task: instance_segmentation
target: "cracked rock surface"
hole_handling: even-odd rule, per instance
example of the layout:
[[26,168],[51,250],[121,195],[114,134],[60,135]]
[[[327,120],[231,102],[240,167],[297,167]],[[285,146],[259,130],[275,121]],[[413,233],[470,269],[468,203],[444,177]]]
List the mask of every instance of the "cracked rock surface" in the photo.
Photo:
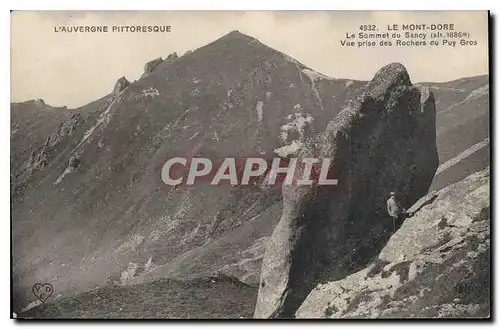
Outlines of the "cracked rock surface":
[[439,318],[488,317],[490,306],[490,192],[489,167],[439,191],[424,197],[412,207],[411,211],[416,211],[390,239],[373,264],[341,280],[318,285],[309,295],[296,313],[297,318]]

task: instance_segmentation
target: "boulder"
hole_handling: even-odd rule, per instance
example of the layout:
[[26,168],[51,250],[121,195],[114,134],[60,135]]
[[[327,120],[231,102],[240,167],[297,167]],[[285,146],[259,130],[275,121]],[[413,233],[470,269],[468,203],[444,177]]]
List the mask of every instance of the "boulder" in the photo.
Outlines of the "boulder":
[[341,280],[318,285],[309,295],[296,313],[298,318],[441,318],[488,317],[490,313],[490,181],[489,168],[473,174],[461,181],[445,188],[428,197],[424,197],[411,211],[416,211],[414,215],[406,220],[401,227],[390,239],[373,264]]
[[123,76],[117,80],[113,89],[112,95],[115,96],[117,96],[130,85],[130,82]]
[[[396,190],[404,197],[402,202],[407,208],[427,193],[438,165],[435,131],[435,107],[433,95],[429,90],[420,90],[413,85],[404,66],[394,62],[380,69],[358,97],[347,103],[346,107],[328,124],[319,147],[319,158],[332,158],[329,177],[338,179],[338,186],[282,186],[283,213],[268,243],[263,261],[258,298],[254,315],[258,318],[292,318],[305,297],[318,283],[338,280],[363,268],[375,258],[393,233],[393,223],[386,210],[386,201],[391,191]],[[310,150],[302,155],[310,157]]]

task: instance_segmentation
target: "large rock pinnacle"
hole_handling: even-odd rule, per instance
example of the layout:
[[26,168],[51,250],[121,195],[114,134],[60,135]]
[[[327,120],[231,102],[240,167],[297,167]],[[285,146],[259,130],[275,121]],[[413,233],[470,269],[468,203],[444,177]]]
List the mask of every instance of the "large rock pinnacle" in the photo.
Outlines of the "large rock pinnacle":
[[283,186],[283,214],[269,241],[263,261],[258,299],[254,316],[258,318],[289,318],[294,316],[295,312],[312,288],[318,283],[340,279],[362,268],[375,257],[393,233],[393,224],[386,211],[386,201],[391,191],[396,190],[403,196],[402,201],[407,208],[427,192],[438,165],[438,158],[436,146],[434,97],[429,90],[420,90],[412,85],[405,67],[398,63],[392,63],[379,70],[360,96],[347,104],[345,109],[329,123],[322,137],[319,156],[332,159],[330,171],[339,182],[337,186]]

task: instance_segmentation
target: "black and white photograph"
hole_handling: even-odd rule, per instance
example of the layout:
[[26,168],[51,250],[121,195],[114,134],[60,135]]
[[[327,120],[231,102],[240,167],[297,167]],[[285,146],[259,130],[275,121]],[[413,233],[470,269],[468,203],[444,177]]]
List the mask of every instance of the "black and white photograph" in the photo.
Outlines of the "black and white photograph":
[[314,320],[363,319],[491,319],[490,201],[491,195],[490,12],[484,11],[221,11],[57,11],[13,10],[10,14],[10,137],[11,319],[102,319],[238,319]]

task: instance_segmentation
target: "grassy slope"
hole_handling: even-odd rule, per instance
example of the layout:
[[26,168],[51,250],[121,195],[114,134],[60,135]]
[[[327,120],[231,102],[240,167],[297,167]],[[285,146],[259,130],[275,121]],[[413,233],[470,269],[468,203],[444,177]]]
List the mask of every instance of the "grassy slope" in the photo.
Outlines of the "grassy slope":
[[227,277],[213,277],[186,281],[180,281],[165,279],[145,284],[130,286],[98,289],[81,294],[75,297],[67,298],[48,303],[44,306],[37,307],[20,314],[18,318],[50,318],[65,319],[84,318],[105,319],[109,318],[118,319],[155,319],[178,319],[195,318],[199,319],[218,318],[247,318],[252,316],[257,290],[240,282]]

